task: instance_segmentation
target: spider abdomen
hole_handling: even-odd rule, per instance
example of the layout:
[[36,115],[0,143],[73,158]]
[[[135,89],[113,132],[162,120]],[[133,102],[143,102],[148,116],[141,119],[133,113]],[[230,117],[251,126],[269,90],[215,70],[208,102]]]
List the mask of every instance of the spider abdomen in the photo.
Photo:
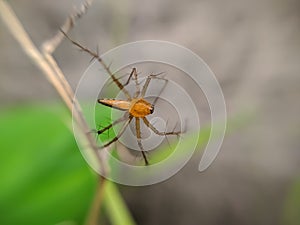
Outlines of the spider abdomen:
[[106,106],[107,106],[118,109],[118,110],[127,111],[129,110],[130,106],[131,105],[129,101],[122,100],[108,99],[98,99],[98,102]]
[[150,103],[143,99],[133,99],[131,102],[130,108],[129,109],[129,113],[134,117],[144,117],[148,115],[153,113],[154,108],[153,107]]

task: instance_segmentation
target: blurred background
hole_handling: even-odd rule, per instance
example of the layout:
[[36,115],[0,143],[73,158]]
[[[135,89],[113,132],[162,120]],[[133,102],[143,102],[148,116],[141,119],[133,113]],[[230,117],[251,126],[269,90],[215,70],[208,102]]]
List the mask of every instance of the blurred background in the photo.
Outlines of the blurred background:
[[[225,138],[220,154],[209,169],[202,173],[197,170],[200,159],[199,153],[175,176],[162,183],[146,187],[132,187],[120,186],[121,192],[137,224],[233,224],[288,224],[300,224],[300,103],[300,2],[296,0],[192,0],[182,1],[176,0],[154,1],[138,0],[111,1],[96,0],[85,16],[79,20],[71,34],[73,38],[92,48],[99,44],[102,53],[120,44],[145,39],[167,40],[187,47],[204,59],[217,76],[224,93],[227,107],[230,131]],[[68,123],[68,114],[55,90],[22,51],[2,22],[0,22],[0,117],[1,134],[0,139],[0,224],[81,224],[90,205],[97,181],[95,176],[78,151]],[[38,47],[56,32],[74,6],[81,1],[9,0],[10,4]],[[55,52],[55,57],[74,89],[90,60],[65,41]],[[238,127],[230,123],[237,118],[244,118]],[[204,108],[200,113],[206,119],[209,112]]]

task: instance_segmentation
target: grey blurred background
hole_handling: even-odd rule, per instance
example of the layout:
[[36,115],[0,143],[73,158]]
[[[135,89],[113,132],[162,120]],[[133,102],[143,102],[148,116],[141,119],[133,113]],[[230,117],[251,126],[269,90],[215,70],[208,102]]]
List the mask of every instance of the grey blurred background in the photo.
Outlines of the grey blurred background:
[[[299,117],[300,113],[300,0],[225,0],[194,0],[112,1],[96,0],[86,15],[77,24],[71,35],[82,43],[92,48],[99,44],[102,53],[120,44],[145,39],[155,39],[171,41],[187,47],[202,57],[215,73],[221,85],[225,96],[229,119],[242,114],[251,114],[251,120],[238,130],[231,132],[226,137],[220,153],[211,167],[203,173],[196,171],[201,155],[196,155],[190,163],[174,177],[160,184],[141,188],[123,187],[122,190],[134,216],[140,224],[288,224],[283,214],[287,195],[294,181],[300,178],[300,121]],[[22,52],[2,23],[0,23],[0,94],[1,108],[9,105],[58,100],[59,97],[40,72]],[[34,41],[39,46],[43,40],[52,37],[73,7],[81,1],[11,0],[11,5]],[[67,42],[63,42],[55,53],[56,58],[74,89],[90,59],[84,56]]]

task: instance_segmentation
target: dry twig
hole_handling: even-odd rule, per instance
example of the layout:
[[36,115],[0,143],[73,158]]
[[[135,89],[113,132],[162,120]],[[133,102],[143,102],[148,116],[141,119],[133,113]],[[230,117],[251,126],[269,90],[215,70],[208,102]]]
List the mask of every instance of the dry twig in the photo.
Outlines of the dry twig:
[[[91,4],[92,4],[93,0],[85,0],[80,6],[79,8],[74,8],[73,12],[72,12],[61,27],[61,31],[62,30],[66,33],[67,33],[72,29],[75,24],[76,20],[78,19],[87,12],[87,10]],[[43,51],[49,53],[47,54],[52,54],[58,46],[62,41],[64,39],[64,35],[58,30],[54,37],[44,43],[42,49],[43,47]]]
[[[34,45],[26,31],[24,29],[17,17],[6,1],[0,0],[0,15],[6,26],[13,36],[18,42],[23,50],[28,56],[43,73],[51,84],[53,85],[71,112],[73,112],[73,117],[78,127],[82,134],[82,142],[87,144],[97,158],[99,169],[103,175],[108,172],[105,162],[99,153],[99,150],[87,124],[82,113],[80,105],[74,95],[74,93],[61,70],[54,59],[52,54],[64,38],[64,36],[59,30],[53,38],[45,42],[42,46],[42,52]],[[77,9],[75,9],[67,19],[61,28],[67,33],[74,25],[75,21],[85,13],[93,0],[87,0]],[[105,179],[103,178],[101,183],[99,185],[99,189],[97,192],[100,197],[95,199],[100,202],[95,203],[91,210],[91,214],[88,220],[88,224],[96,224],[101,203],[101,202]]]

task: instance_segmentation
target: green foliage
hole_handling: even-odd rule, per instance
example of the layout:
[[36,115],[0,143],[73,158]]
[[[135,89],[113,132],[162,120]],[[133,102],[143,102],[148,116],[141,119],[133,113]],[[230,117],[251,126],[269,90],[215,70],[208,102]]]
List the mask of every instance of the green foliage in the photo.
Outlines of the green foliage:
[[1,161],[0,166],[1,175],[0,186],[0,224],[54,224],[63,221],[75,221],[81,224],[84,220],[89,206],[92,199],[96,183],[96,176],[90,171],[80,153],[77,149],[76,144],[70,130],[67,129],[63,121],[60,120],[58,114],[49,108],[36,107],[28,107],[26,108],[14,108],[1,113],[0,120],[1,127],[0,156]]
[[[40,105],[28,107],[16,107],[0,112],[0,125],[1,129],[0,144],[0,169],[1,173],[0,186],[0,224],[31,224],[57,224],[63,222],[69,222],[73,224],[83,224],[86,218],[93,199],[97,183],[97,177],[88,166],[77,147],[71,129],[70,116],[64,107],[55,105]],[[115,184],[108,181],[105,189],[104,206],[106,214],[112,225],[130,225],[134,222]],[[198,147],[203,147],[207,142],[210,132],[210,128],[206,127],[199,132],[187,137],[183,140],[184,148],[189,148],[189,139],[199,137]],[[175,142],[169,145],[163,146],[155,154],[151,154],[151,162],[155,163],[164,159],[174,150]],[[110,109],[106,107],[101,110],[101,122],[106,123],[101,125],[105,127],[109,122]],[[250,118],[237,117],[238,121],[232,121],[229,131],[234,130]],[[290,204],[299,206],[300,201],[292,202],[294,198],[299,200],[300,192],[295,191]],[[297,215],[291,211],[287,211],[288,215]],[[109,139],[115,135],[112,130]],[[97,121],[100,117],[96,116]]]
[[[0,157],[1,161],[0,166],[1,175],[0,184],[0,225],[28,224],[32,225],[37,224],[55,224],[63,222],[69,222],[72,224],[83,224],[86,219],[94,194],[97,183],[97,176],[90,170],[77,147],[71,131],[70,122],[70,118],[63,107],[50,105],[52,106],[21,107],[13,108],[0,113],[1,138],[0,143]],[[129,212],[120,195],[117,188],[114,184],[109,182],[105,189],[105,208],[108,213],[110,219],[114,225],[123,224],[134,224]],[[65,117],[66,121],[60,119]]]
[[289,225],[296,225],[300,224],[300,215],[299,211],[300,207],[300,179],[298,179],[294,182],[293,182],[289,190],[288,191],[286,201],[284,205],[283,215],[283,219],[282,224]]

